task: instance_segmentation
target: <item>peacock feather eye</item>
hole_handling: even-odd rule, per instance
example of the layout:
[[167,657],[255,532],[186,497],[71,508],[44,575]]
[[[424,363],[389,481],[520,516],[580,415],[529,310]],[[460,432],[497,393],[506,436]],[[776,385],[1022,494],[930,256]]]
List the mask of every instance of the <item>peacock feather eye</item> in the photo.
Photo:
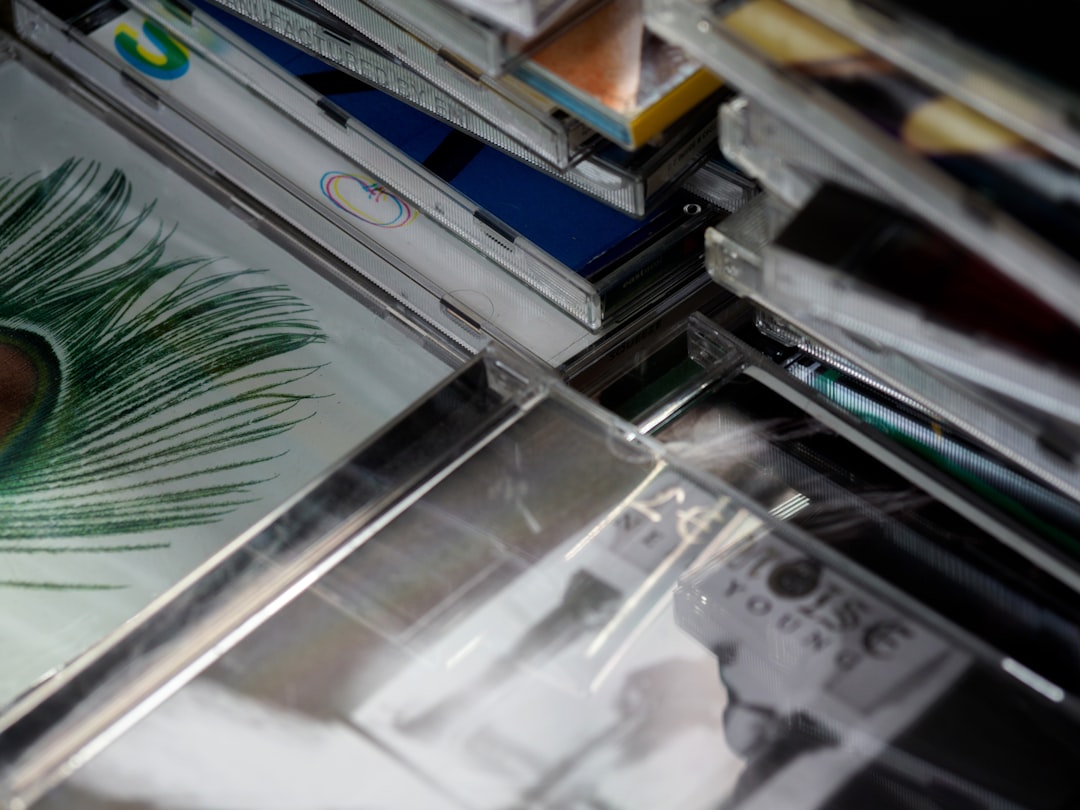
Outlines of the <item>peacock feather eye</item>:
[[19,459],[42,433],[43,428],[55,406],[60,388],[60,364],[48,341],[41,336],[26,330],[0,326],[0,472],[0,476],[17,468]]
[[19,178],[0,177],[0,545],[0,551],[56,551],[39,541],[67,541],[74,550],[80,543],[213,523],[257,498],[260,485],[274,476],[274,462],[285,450],[274,440],[314,414],[314,397],[304,392],[305,380],[319,368],[288,360],[286,356],[325,339],[306,304],[281,284],[265,282],[262,270],[220,271],[211,257],[169,257],[169,231],[152,220],[152,206],[133,206],[131,184],[122,171],[105,172],[95,163],[70,159],[51,172]]

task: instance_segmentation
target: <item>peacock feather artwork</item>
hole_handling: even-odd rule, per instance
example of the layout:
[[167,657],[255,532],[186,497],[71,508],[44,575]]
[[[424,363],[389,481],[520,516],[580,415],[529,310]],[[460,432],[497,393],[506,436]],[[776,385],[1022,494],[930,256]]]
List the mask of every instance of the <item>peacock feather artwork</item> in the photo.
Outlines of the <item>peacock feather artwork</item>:
[[[168,231],[153,220],[153,206],[132,206],[132,187],[124,172],[71,158],[55,169],[23,177],[0,177],[0,554],[56,555],[67,551],[121,553],[165,546],[154,531],[211,524],[258,496],[258,485],[271,477],[281,447],[268,441],[313,415],[315,396],[297,391],[317,367],[277,359],[325,339],[305,303],[259,270],[219,271],[210,257],[167,258]],[[7,580],[0,576],[0,588],[113,588],[123,583],[53,583]]]

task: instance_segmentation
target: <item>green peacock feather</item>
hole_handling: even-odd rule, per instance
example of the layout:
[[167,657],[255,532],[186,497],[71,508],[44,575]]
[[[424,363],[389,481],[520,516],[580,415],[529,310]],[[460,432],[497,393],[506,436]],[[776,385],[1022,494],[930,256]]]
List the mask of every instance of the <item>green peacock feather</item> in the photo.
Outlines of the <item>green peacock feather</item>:
[[[93,539],[211,523],[254,498],[253,487],[267,478],[249,469],[277,456],[258,446],[308,417],[296,407],[312,397],[292,391],[315,366],[281,367],[268,361],[324,339],[303,303],[282,285],[266,284],[257,271],[215,272],[208,258],[166,259],[167,232],[151,226],[152,206],[130,211],[131,185],[121,171],[105,172],[96,164],[71,160],[46,175],[0,179],[0,553],[57,553],[68,551],[126,551],[160,547],[160,543],[94,545]],[[33,585],[22,581],[5,583],[12,588]]]

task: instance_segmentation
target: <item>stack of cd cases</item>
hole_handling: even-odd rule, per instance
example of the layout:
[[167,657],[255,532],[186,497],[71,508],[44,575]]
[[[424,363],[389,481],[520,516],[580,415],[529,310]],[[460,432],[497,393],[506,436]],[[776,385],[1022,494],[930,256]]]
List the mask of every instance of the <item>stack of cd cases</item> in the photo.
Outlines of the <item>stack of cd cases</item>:
[[[902,42],[861,29],[857,40],[846,35],[858,26],[854,15],[837,12],[838,3],[787,3],[776,0],[706,5],[687,0],[649,0],[648,23],[732,81],[740,90],[782,122],[783,137],[807,139],[900,204],[942,230],[1071,319],[1080,318],[1080,247],[1074,210],[1080,181],[1059,91],[1028,97],[1040,104],[1040,115],[1027,115],[1027,107],[1003,100],[1024,91],[999,92],[1000,83],[978,72],[959,96],[948,95],[956,83],[956,74],[942,77],[935,67],[941,60],[923,60],[919,51],[897,58]],[[1016,130],[1011,128],[1021,116],[1028,122]],[[807,16],[801,8],[813,8],[816,16]],[[922,63],[917,71],[909,71],[914,60]],[[985,100],[973,107],[975,96]],[[930,72],[941,79],[926,80]]]
[[[1001,276],[934,232],[855,192],[826,185],[800,213],[764,195],[708,235],[709,270],[720,283],[758,303],[769,314],[762,323],[771,334],[846,369],[853,377],[880,381],[931,418],[955,426],[1071,499],[1080,496],[1080,479],[1076,467],[1073,359],[1065,348],[1073,344],[1073,326]],[[980,305],[969,309],[950,307],[958,296]],[[958,312],[967,312],[969,321],[957,320]],[[863,265],[857,273],[851,269],[856,259]],[[844,217],[842,228],[831,218]]]
[[468,67],[446,50],[418,38],[385,15],[389,10],[358,2],[320,5],[299,0],[264,0],[248,3],[220,0],[217,6],[258,26],[460,130],[502,150],[619,209],[640,216],[703,160],[714,124],[708,120],[715,103],[687,104],[672,103],[664,117],[673,123],[695,108],[695,114],[673,126],[652,126],[644,136],[621,142],[622,151],[523,81],[510,76],[492,77]]
[[[521,117],[523,107],[531,106],[545,112],[553,105],[625,149],[637,149],[666,131],[691,109],[702,105],[720,86],[719,80],[644,29],[639,3],[608,0],[576,15],[556,35],[516,61],[508,72],[495,71],[492,76],[471,64],[445,31],[432,37],[414,29],[394,4],[353,0],[314,0],[339,20],[338,31],[353,39],[370,39],[455,100],[467,103],[512,138],[523,139],[513,119]],[[272,21],[253,8],[232,0],[222,3],[235,12],[272,27],[287,38],[296,40],[283,20]],[[308,5],[300,5],[298,9],[313,18]]]
[[[193,66],[184,75],[164,78],[140,69],[137,81],[155,85],[150,92],[172,99],[196,119],[205,105],[184,86],[194,82],[196,69],[213,72],[219,93],[229,92],[224,83],[230,80],[240,94],[254,93],[316,133],[369,172],[366,177],[327,168],[318,194],[345,208],[358,208],[356,195],[371,196],[377,185],[420,209],[480,252],[538,291],[592,331],[652,307],[700,273],[700,234],[725,212],[709,200],[720,199],[728,208],[741,203],[750,191],[743,180],[731,175],[718,181],[731,192],[702,198],[674,189],[660,206],[640,221],[619,212],[425,115],[267,34],[211,7],[181,10],[173,4],[140,3],[156,32],[141,35],[173,38]],[[100,23],[95,28],[99,54],[128,72],[140,66],[111,44],[117,32]],[[675,156],[676,163],[692,159],[716,139],[707,128],[705,136],[695,135]],[[266,150],[256,140],[237,144],[247,154]],[[656,162],[648,148],[631,159]],[[210,128],[231,131],[220,119],[205,122]],[[669,188],[674,179],[667,169],[657,169]],[[79,9],[64,9],[70,20],[79,19]],[[139,32],[140,22],[125,22]]]
[[[403,309],[418,315],[473,351],[492,336],[556,367],[589,347],[598,337],[446,231],[387,190],[369,198],[370,207],[355,214],[319,192],[319,180],[332,166],[363,178],[363,170],[337,156],[331,149],[261,102],[251,92],[228,92],[230,84],[212,85],[204,95],[195,81],[195,93],[204,112],[210,104],[221,105],[209,110],[230,125],[232,136],[273,131],[275,139],[258,138],[248,141],[261,147],[260,154],[238,157],[231,138],[204,126],[204,118],[186,116],[144,84],[117,70],[106,56],[90,48],[82,35],[68,35],[53,17],[36,6],[19,6],[16,20],[25,30],[27,39],[75,70],[82,81],[98,88],[142,127],[175,145],[191,160],[233,185],[234,205],[254,221],[262,220],[261,206],[273,208],[274,218],[319,244],[341,264],[393,297]],[[185,78],[197,80],[200,74],[193,71],[187,52],[180,60]],[[374,250],[380,262],[365,262],[361,258]]]
[[707,262],[715,280],[758,305],[762,329],[906,400],[936,423],[954,426],[1067,498],[1080,496],[1080,413],[1076,408],[1080,377],[1074,350],[1080,341],[1080,221],[1076,216],[1080,176],[1074,113],[1080,100],[1074,83],[1046,60],[1035,59],[1030,40],[1009,44],[986,25],[963,26],[958,8],[913,2],[864,3],[857,0],[756,0],[707,4],[689,0],[648,0],[647,25],[729,79],[741,94],[719,109],[723,155],[759,181],[767,192],[708,234]]
[[[418,232],[420,215],[408,197],[384,187],[374,175],[390,175],[427,202],[437,222],[458,224],[451,230],[541,291],[589,329],[598,329],[650,308],[690,280],[700,276],[700,230],[723,212],[717,206],[693,196],[638,223],[553,181],[544,180],[549,197],[538,201],[564,213],[588,214],[568,220],[580,228],[581,237],[573,238],[548,212],[538,211],[525,219],[531,235],[559,253],[556,259],[467,201],[454,188],[429,182],[431,173],[352,118],[345,119],[326,98],[252,56],[249,45],[229,42],[227,30],[212,30],[187,16],[189,40],[174,40],[186,68],[170,76],[139,56],[136,43],[141,36],[151,43],[170,37],[163,25],[181,25],[186,18],[171,8],[158,8],[163,24],[139,17],[118,21],[114,15],[83,17],[91,37],[78,33],[74,41],[88,50],[86,58],[78,56],[78,45],[61,47],[61,58],[78,60],[81,71],[102,60],[120,66],[129,90],[142,86],[142,96],[160,98],[205,129],[216,132],[264,170],[269,169],[316,204],[395,250],[415,251],[421,243],[405,234]],[[256,118],[238,111],[255,103],[254,94],[274,101],[273,110],[291,107],[305,124],[315,123],[362,166],[375,165],[387,171],[367,173],[348,160],[334,159],[329,149],[320,170],[319,147],[304,146],[310,170],[285,159],[280,145],[257,136]],[[439,297],[465,313],[468,320],[485,322],[500,311],[497,295],[507,299],[511,308],[519,293],[499,291],[508,284],[494,279],[475,296],[464,291],[477,287],[474,271],[466,267],[485,263],[474,253],[474,259],[454,260],[452,268],[435,265],[431,258],[405,259],[423,284],[437,283]],[[490,175],[501,168],[533,178],[545,177],[487,148],[487,173],[458,173],[461,183],[499,194],[510,215],[520,216],[510,192],[529,188],[505,185],[506,175]],[[67,28],[38,6],[19,6],[27,33],[43,45],[50,27]],[[545,347],[534,353],[557,365],[570,357],[571,345],[555,351]],[[523,322],[508,312],[495,331],[513,338]],[[725,201],[737,205],[749,191],[744,183],[725,183],[736,192]],[[539,325],[529,333],[548,345],[559,333]],[[450,130],[428,132],[449,142],[443,154],[459,144]],[[434,144],[429,140],[412,146],[430,152]],[[116,45],[130,36],[134,42],[129,50]],[[386,104],[396,104],[390,97],[373,92]],[[585,333],[575,340],[580,351]],[[63,12],[81,16],[78,8]]]
[[[1074,161],[1068,81],[1005,69],[972,40],[954,43],[903,0],[735,0],[280,0],[12,0],[16,40],[0,30],[0,480],[0,804],[18,809],[412,807],[428,810],[844,810],[889,807],[1056,809],[1075,806],[1080,733],[1080,311],[1071,240]],[[1022,96],[1043,87],[1048,105],[1028,116]]]

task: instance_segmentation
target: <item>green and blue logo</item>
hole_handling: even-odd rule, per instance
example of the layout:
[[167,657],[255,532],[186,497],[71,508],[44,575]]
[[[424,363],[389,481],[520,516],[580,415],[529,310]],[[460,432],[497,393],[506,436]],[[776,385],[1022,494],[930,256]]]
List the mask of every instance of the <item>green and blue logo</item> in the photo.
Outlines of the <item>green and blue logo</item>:
[[[172,80],[180,77],[188,70],[190,63],[187,49],[169,36],[167,32],[151,20],[144,20],[141,34],[126,24],[120,24],[117,28],[114,41],[118,52],[126,62],[147,75],[160,80]],[[143,37],[150,45],[143,43]]]

